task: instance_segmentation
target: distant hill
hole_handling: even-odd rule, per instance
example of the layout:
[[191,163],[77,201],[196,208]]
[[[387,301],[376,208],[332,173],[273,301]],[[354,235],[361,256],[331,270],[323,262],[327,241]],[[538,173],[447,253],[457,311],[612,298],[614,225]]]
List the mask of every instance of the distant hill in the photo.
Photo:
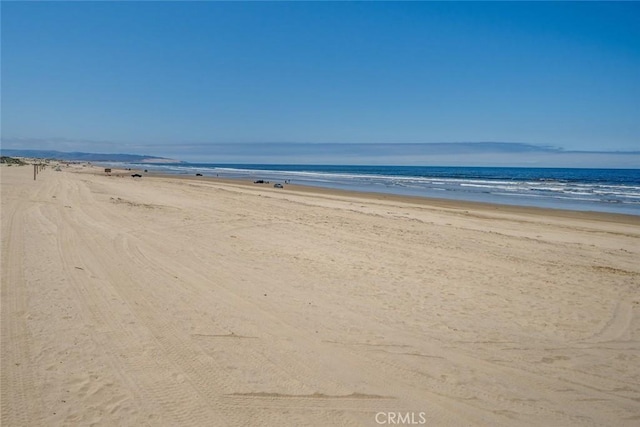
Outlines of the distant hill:
[[40,158],[73,161],[96,162],[121,162],[144,163],[182,163],[182,161],[160,157],[152,156],[128,154],[115,154],[95,153],[73,152],[65,152],[46,150],[30,150],[0,149],[2,156]]

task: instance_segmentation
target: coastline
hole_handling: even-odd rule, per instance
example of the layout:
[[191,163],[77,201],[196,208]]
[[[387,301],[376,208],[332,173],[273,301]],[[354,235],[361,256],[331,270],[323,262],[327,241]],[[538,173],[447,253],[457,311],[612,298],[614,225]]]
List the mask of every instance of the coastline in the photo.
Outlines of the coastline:
[[[506,213],[534,215],[563,218],[577,218],[597,221],[616,222],[633,225],[640,225],[640,215],[607,212],[570,210],[566,209],[529,206],[523,206],[485,202],[457,200],[424,196],[418,196],[349,190],[294,184],[284,184],[284,190],[302,194],[338,196],[360,198],[372,200],[413,204],[436,208],[460,210],[475,210],[483,212]],[[223,178],[207,176],[178,175],[153,172],[145,173],[145,177],[150,178],[190,180],[236,185],[248,188],[257,188],[282,192],[283,189],[273,189],[270,184],[255,184],[250,180],[239,178]]]
[[2,223],[2,425],[61,425],[98,423],[116,425],[375,425],[377,413],[423,414],[428,424],[448,426],[607,425],[633,426],[637,421],[637,402],[640,397],[640,299],[639,290],[640,224],[635,216],[494,205],[290,186],[283,188],[216,178],[150,174],[132,179],[133,171],[116,171],[108,177],[97,167],[46,168],[34,182],[29,167],[0,167]]
[[166,170],[152,167],[151,172],[181,175],[194,175],[198,173],[206,177],[256,180],[261,179],[274,182],[288,182],[311,187],[340,189],[350,191],[476,202],[502,205],[536,207],[566,210],[616,213],[640,216],[640,192],[640,170],[549,168],[426,167],[374,166],[269,165],[235,165],[196,164],[189,166],[170,167]]

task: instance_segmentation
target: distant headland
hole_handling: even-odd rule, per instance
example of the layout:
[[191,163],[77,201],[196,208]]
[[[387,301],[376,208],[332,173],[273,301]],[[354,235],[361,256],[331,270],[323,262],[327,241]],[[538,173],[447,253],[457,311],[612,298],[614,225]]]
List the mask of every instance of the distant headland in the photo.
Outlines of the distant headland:
[[145,163],[183,163],[182,161],[173,159],[146,155],[124,154],[95,153],[75,152],[65,152],[50,150],[31,150],[9,149],[1,149],[2,156],[40,158],[73,161],[98,162],[122,162]]

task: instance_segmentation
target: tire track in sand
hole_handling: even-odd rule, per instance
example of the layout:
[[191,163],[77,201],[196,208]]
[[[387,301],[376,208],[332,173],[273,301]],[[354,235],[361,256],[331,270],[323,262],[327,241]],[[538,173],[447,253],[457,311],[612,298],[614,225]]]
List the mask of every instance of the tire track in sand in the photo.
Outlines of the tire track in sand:
[[[114,276],[113,270],[123,263],[109,248],[113,236],[104,233],[109,229],[100,225],[95,201],[85,199],[91,196],[77,186],[66,192],[76,193],[70,196],[74,209],[60,210],[56,223],[60,225],[58,248],[65,270],[86,310],[85,317],[91,319],[95,325],[94,339],[109,356],[120,377],[124,377],[139,400],[153,407],[161,418],[160,423],[168,425],[226,425],[220,414],[213,411],[189,383],[177,381],[176,368],[151,332],[138,322],[139,312],[130,306],[136,302],[121,297],[113,282],[124,278]],[[129,278],[125,278],[125,284],[135,286]]]
[[23,202],[15,202],[8,206],[3,203],[2,210],[3,223],[2,232],[2,292],[1,299],[2,327],[1,344],[2,352],[1,395],[2,425],[13,426],[37,425],[36,404],[29,397],[34,382],[30,360],[29,333],[25,319],[28,314],[27,293],[23,267],[24,249],[22,236],[24,232],[24,220],[27,204]]
[[1,309],[1,335],[0,348],[2,352],[0,385],[1,411],[0,424],[8,426],[24,426],[40,424],[42,417],[41,405],[32,399],[32,390],[36,388],[31,357],[30,338],[31,336],[27,322],[28,310],[28,284],[25,280],[24,271],[25,248],[24,243],[25,223],[32,206],[30,202],[40,194],[46,181],[34,182],[30,180],[30,172],[26,176],[6,178],[3,176],[2,187],[11,186],[11,191],[1,191],[2,222],[1,231],[2,238],[1,255],[1,295],[0,299]]
[[[316,390],[317,398],[307,397],[301,399],[276,393],[229,393],[224,396],[223,404],[233,410],[251,411],[262,410],[261,423],[266,421],[265,409],[274,412],[283,410],[294,411],[309,411],[323,409],[328,412],[318,416],[317,421],[337,411],[343,414],[341,425],[350,424],[356,419],[373,419],[374,414],[381,410],[415,410],[424,406],[424,401],[414,396],[429,394],[429,407],[439,407],[434,422],[444,422],[453,425],[480,417],[475,408],[442,394],[428,392],[413,381],[406,381],[399,387],[380,374],[386,366],[370,358],[366,366],[362,366],[362,353],[354,354],[344,349],[326,345],[298,330],[289,320],[278,317],[243,298],[224,286],[216,286],[216,293],[221,300],[226,301],[247,316],[247,322],[259,322],[264,330],[288,331],[287,336],[295,337],[295,341],[263,336],[247,345],[249,350],[240,355],[247,366],[262,366],[263,370],[282,371],[283,375],[275,375],[283,380],[288,376],[306,389]],[[348,383],[331,379],[330,375],[320,379],[317,372],[331,372],[334,364],[346,367],[358,377],[378,389],[386,389],[385,397],[370,399],[323,399],[312,384],[323,383],[325,387],[348,389]],[[197,261],[183,263],[179,266],[160,265],[155,261],[155,257],[144,253],[139,245],[125,237],[119,249],[142,266],[146,265],[151,274],[158,274],[163,270],[168,274],[179,272],[180,276],[199,276]],[[276,347],[282,350],[277,360],[272,360],[273,355],[267,349],[253,342],[277,339]],[[327,351],[331,352],[331,366],[324,366],[320,354],[327,356]],[[286,383],[278,381],[272,384],[270,391],[282,390]],[[239,346],[238,339],[231,343],[227,341],[223,347]],[[287,371],[306,374],[292,377]],[[197,283],[206,283],[206,277],[200,277]],[[455,411],[443,409],[455,407]],[[353,393],[353,388],[344,394]],[[224,318],[217,321],[224,323]],[[225,372],[224,377],[231,375]],[[223,372],[224,367],[219,365]]]

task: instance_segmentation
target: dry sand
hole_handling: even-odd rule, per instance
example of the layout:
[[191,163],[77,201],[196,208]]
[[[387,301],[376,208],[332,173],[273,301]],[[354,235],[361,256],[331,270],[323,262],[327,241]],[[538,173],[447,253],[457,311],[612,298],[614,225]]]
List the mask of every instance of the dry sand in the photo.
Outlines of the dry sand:
[[293,426],[374,425],[392,420],[435,426],[638,426],[640,422],[640,217],[500,207],[332,192],[169,177],[106,177],[95,168],[46,169],[34,181],[31,167],[1,167],[2,262],[2,426],[117,425],[146,426]]

